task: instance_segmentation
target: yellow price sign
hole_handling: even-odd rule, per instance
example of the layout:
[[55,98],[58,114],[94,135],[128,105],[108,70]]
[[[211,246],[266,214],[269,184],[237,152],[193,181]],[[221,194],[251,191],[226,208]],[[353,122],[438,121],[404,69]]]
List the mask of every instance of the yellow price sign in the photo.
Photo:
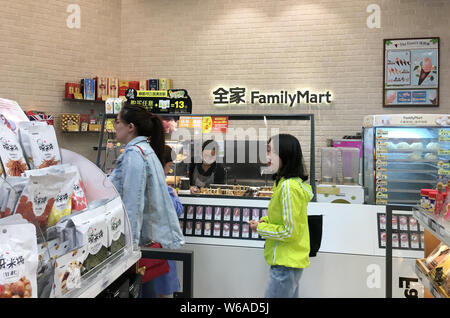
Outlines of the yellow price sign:
[[137,97],[164,97],[164,98],[168,96],[167,91],[165,90],[155,91],[155,90],[153,91],[137,91]]

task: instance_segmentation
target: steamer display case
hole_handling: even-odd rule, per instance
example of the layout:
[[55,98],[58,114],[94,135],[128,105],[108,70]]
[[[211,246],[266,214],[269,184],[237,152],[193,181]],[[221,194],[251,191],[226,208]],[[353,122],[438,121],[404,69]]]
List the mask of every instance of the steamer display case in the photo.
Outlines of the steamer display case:
[[363,181],[365,189],[365,203],[381,205],[393,204],[402,205],[416,205],[420,198],[420,189],[429,188],[434,188],[438,180],[442,179],[445,183],[449,171],[448,167],[450,156],[450,137],[450,115],[434,114],[417,114],[413,115],[378,115],[365,117],[363,129],[363,165],[364,169]]

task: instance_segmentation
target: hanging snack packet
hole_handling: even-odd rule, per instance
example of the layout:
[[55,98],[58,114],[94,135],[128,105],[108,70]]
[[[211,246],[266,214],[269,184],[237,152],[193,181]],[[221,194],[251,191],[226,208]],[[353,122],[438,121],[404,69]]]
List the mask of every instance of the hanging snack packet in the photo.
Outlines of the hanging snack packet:
[[[67,207],[66,196],[63,194],[71,191],[67,189],[66,184],[70,184],[70,190],[73,185],[69,183],[73,175],[68,174],[64,174],[65,175],[30,176],[29,181],[25,187],[20,197],[14,213],[22,214],[25,219],[39,227],[44,233],[47,228],[49,217],[51,213],[56,214],[52,220],[57,219],[58,215],[70,214],[70,210],[60,210],[62,206]],[[58,205],[54,210],[53,207],[57,198],[59,200]],[[63,197],[57,197],[61,193]],[[67,201],[70,197],[70,193],[67,198]]]
[[23,175],[28,176],[35,175],[33,176],[42,175],[58,174],[69,173],[76,173],[75,181],[73,185],[72,202],[72,211],[75,212],[81,211],[87,208],[88,206],[85,190],[78,167],[70,164],[63,164],[40,169],[36,169],[25,171]]
[[119,197],[109,202],[106,206],[106,211],[105,215],[106,219],[108,234],[108,247],[110,255],[112,255],[124,248],[126,243],[125,236],[125,213],[123,209],[122,204],[120,197]]
[[86,252],[86,247],[80,248],[65,254],[57,258],[55,264],[54,279],[54,283],[52,292],[51,297],[59,297],[63,296],[69,292],[73,290],[77,289],[81,287],[81,282],[82,260],[85,256]]
[[82,275],[83,275],[101,263],[108,257],[108,252],[107,247],[108,243],[107,230],[107,226],[105,216],[105,206],[100,206],[100,207],[77,214],[69,219],[75,228],[75,238],[76,246],[79,247],[85,246],[87,251],[86,256],[83,260],[83,266]]
[[72,212],[78,212],[84,210],[88,207],[86,192],[82,181],[81,176],[77,167],[73,165],[64,165],[64,171],[67,173],[75,173],[75,178],[73,186],[72,199]]
[[28,182],[28,178],[20,177],[8,177],[0,181],[0,219],[8,216],[13,214],[19,198],[25,186]]
[[20,140],[24,149],[28,162],[33,169],[40,169],[55,165],[60,164],[61,158],[54,127],[50,125],[25,125],[21,124],[19,127],[19,132]]
[[75,184],[79,182],[77,175],[78,170],[74,171],[72,168],[71,170],[75,172],[65,173],[66,169],[62,168],[59,166],[53,166],[47,168],[30,170],[23,174],[29,176],[48,176],[51,178],[54,176],[63,176],[67,179],[67,183],[63,184],[58,194],[55,198],[55,202],[50,213],[48,220],[48,227],[55,225],[61,218],[72,213],[72,200]]
[[6,176],[21,176],[24,171],[29,170],[25,160],[23,153],[22,148],[16,135],[8,128],[6,126],[0,125],[0,157],[4,167]]
[[39,262],[37,273],[37,278],[38,294],[39,298],[49,298],[51,294],[53,286],[54,273],[55,263],[56,258],[61,256],[67,253],[69,245],[68,242],[63,242],[59,239],[54,239],[40,244],[38,244]]
[[6,205],[8,201],[9,197],[9,193],[11,189],[11,188],[5,181],[5,179],[1,178],[0,179],[0,219],[7,216],[11,215],[11,209],[7,210]]
[[[61,184],[60,190],[55,198],[55,201],[50,213],[48,220],[47,227],[50,227],[54,225],[63,217],[71,214],[72,210],[72,194],[74,185],[76,181],[76,172],[59,175],[60,176],[65,178],[65,183]],[[58,175],[49,175],[48,177],[52,179]]]
[[47,122],[33,121],[25,121],[23,122],[19,122],[18,127],[19,125],[18,134],[19,140],[23,150],[25,157],[26,161],[32,169],[34,169],[32,153],[31,148],[31,141],[29,137],[29,129],[32,127],[42,127],[47,126]]
[[36,239],[36,231],[32,224],[11,224],[9,225],[0,225],[0,298],[37,298],[37,289],[36,274],[38,263],[38,255]]

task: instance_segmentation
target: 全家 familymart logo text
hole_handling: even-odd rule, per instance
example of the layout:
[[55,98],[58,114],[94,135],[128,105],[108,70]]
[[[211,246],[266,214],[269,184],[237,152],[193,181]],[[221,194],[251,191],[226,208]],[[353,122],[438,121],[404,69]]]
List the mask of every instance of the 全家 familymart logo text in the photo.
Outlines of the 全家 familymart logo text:
[[309,90],[298,90],[294,92],[290,92],[286,90],[281,90],[275,93],[266,93],[259,90],[253,90],[249,91],[244,87],[232,87],[230,88],[220,87],[212,91],[215,105],[227,105],[231,104],[240,105],[250,104],[267,105],[284,105],[292,108],[298,104],[328,104],[332,103],[332,94],[329,90],[322,92],[316,92]]

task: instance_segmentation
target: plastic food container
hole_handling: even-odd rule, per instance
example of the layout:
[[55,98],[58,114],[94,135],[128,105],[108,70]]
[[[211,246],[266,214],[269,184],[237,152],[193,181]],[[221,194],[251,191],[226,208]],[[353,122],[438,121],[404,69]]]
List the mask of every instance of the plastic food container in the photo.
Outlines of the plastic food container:
[[431,189],[421,189],[420,193],[421,197],[420,204],[421,208],[428,210],[429,204],[429,191],[433,190]]
[[435,190],[430,190],[428,194],[429,201],[429,205],[428,206],[427,211],[432,212],[434,212],[435,208],[435,204],[437,193],[439,191]]

